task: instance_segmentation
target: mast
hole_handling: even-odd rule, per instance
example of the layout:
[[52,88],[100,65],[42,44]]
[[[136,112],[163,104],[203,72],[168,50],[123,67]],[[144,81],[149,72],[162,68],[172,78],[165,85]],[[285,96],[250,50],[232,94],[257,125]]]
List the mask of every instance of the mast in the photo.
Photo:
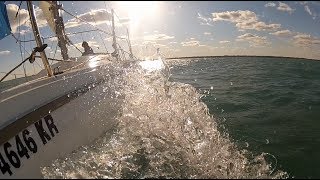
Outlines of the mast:
[[[34,10],[32,3],[32,1],[27,1],[27,5],[29,13],[31,23],[33,31],[37,45],[37,47],[43,47],[43,45],[40,36],[39,30],[37,25],[36,22]],[[51,68],[47,59],[47,57],[44,51],[43,51],[39,53],[41,54],[40,55],[44,66],[47,71],[47,75],[50,77],[53,76],[53,73]]]
[[111,9],[112,17],[112,30],[113,42],[112,47],[114,48],[114,52],[111,54],[115,54],[113,55],[116,56],[118,60],[117,44],[116,41],[115,29],[114,20],[114,11],[115,10]]
[[131,59],[133,55],[132,50],[130,39],[128,28],[126,28],[127,31],[128,41],[129,48]]
[[65,37],[63,20],[62,16],[60,16],[59,10],[61,5],[60,4],[59,6],[57,1],[52,1],[51,5],[53,11],[55,22],[56,32],[55,32],[57,36],[58,40],[58,46],[59,46],[61,50],[61,54],[64,61],[65,60],[69,59],[68,54],[68,50],[66,45],[67,43],[67,41]]

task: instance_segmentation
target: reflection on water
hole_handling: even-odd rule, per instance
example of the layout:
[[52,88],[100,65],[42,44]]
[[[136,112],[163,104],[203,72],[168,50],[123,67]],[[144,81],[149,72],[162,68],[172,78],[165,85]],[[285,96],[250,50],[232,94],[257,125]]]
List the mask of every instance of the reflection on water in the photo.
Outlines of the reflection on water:
[[[267,154],[262,154],[254,157],[249,151],[239,149],[235,144],[230,141],[228,134],[217,131],[217,124],[214,117],[210,116],[206,105],[200,101],[200,94],[190,85],[171,82],[163,82],[167,79],[159,73],[145,75],[143,70],[136,68],[129,68],[124,72],[125,79],[123,91],[121,93],[125,95],[125,101],[122,116],[118,118],[119,123],[114,132],[108,132],[91,145],[82,147],[66,157],[54,161],[50,167],[42,167],[43,178],[287,178],[287,173],[275,169],[276,164],[274,158],[269,165],[264,158],[271,156]],[[170,87],[168,93],[164,89],[165,84]]]

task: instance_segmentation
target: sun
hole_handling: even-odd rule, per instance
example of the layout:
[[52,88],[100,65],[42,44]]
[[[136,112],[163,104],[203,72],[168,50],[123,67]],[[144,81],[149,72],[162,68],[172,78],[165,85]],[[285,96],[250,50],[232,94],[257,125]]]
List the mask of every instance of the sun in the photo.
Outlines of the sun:
[[126,11],[130,21],[129,26],[130,24],[130,29],[135,29],[135,28],[143,23],[143,20],[150,19],[154,17],[156,15],[158,7],[158,2],[154,1],[118,1],[117,3],[117,7],[124,11]]

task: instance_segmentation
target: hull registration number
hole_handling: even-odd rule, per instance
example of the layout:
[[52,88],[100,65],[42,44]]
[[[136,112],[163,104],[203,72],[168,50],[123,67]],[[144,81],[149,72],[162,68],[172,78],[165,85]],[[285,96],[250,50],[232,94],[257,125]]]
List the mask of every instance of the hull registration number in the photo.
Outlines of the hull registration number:
[[[30,126],[29,127],[30,129],[33,125],[37,132],[32,134],[27,128],[20,132],[11,139],[10,142],[8,141],[2,144],[1,148],[0,157],[0,169],[3,175],[7,173],[11,176],[14,172],[13,169],[17,169],[21,167],[23,158],[29,159],[31,154],[35,154],[38,152],[39,144],[36,143],[35,138],[39,139],[40,137],[41,141],[40,142],[44,145],[52,139],[59,131],[53,120],[52,116],[50,114],[42,118],[37,122]],[[48,132],[45,130],[45,126],[47,127]]]

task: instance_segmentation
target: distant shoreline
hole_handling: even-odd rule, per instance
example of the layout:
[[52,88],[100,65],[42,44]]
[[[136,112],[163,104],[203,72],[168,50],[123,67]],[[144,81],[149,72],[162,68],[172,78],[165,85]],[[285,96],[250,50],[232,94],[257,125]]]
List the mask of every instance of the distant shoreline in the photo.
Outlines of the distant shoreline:
[[194,58],[207,58],[224,57],[257,57],[274,58],[285,58],[296,59],[307,60],[320,61],[320,59],[311,59],[305,58],[293,57],[277,56],[263,56],[247,55],[227,55],[223,56],[191,56],[181,57],[165,58],[168,59],[177,59]]

